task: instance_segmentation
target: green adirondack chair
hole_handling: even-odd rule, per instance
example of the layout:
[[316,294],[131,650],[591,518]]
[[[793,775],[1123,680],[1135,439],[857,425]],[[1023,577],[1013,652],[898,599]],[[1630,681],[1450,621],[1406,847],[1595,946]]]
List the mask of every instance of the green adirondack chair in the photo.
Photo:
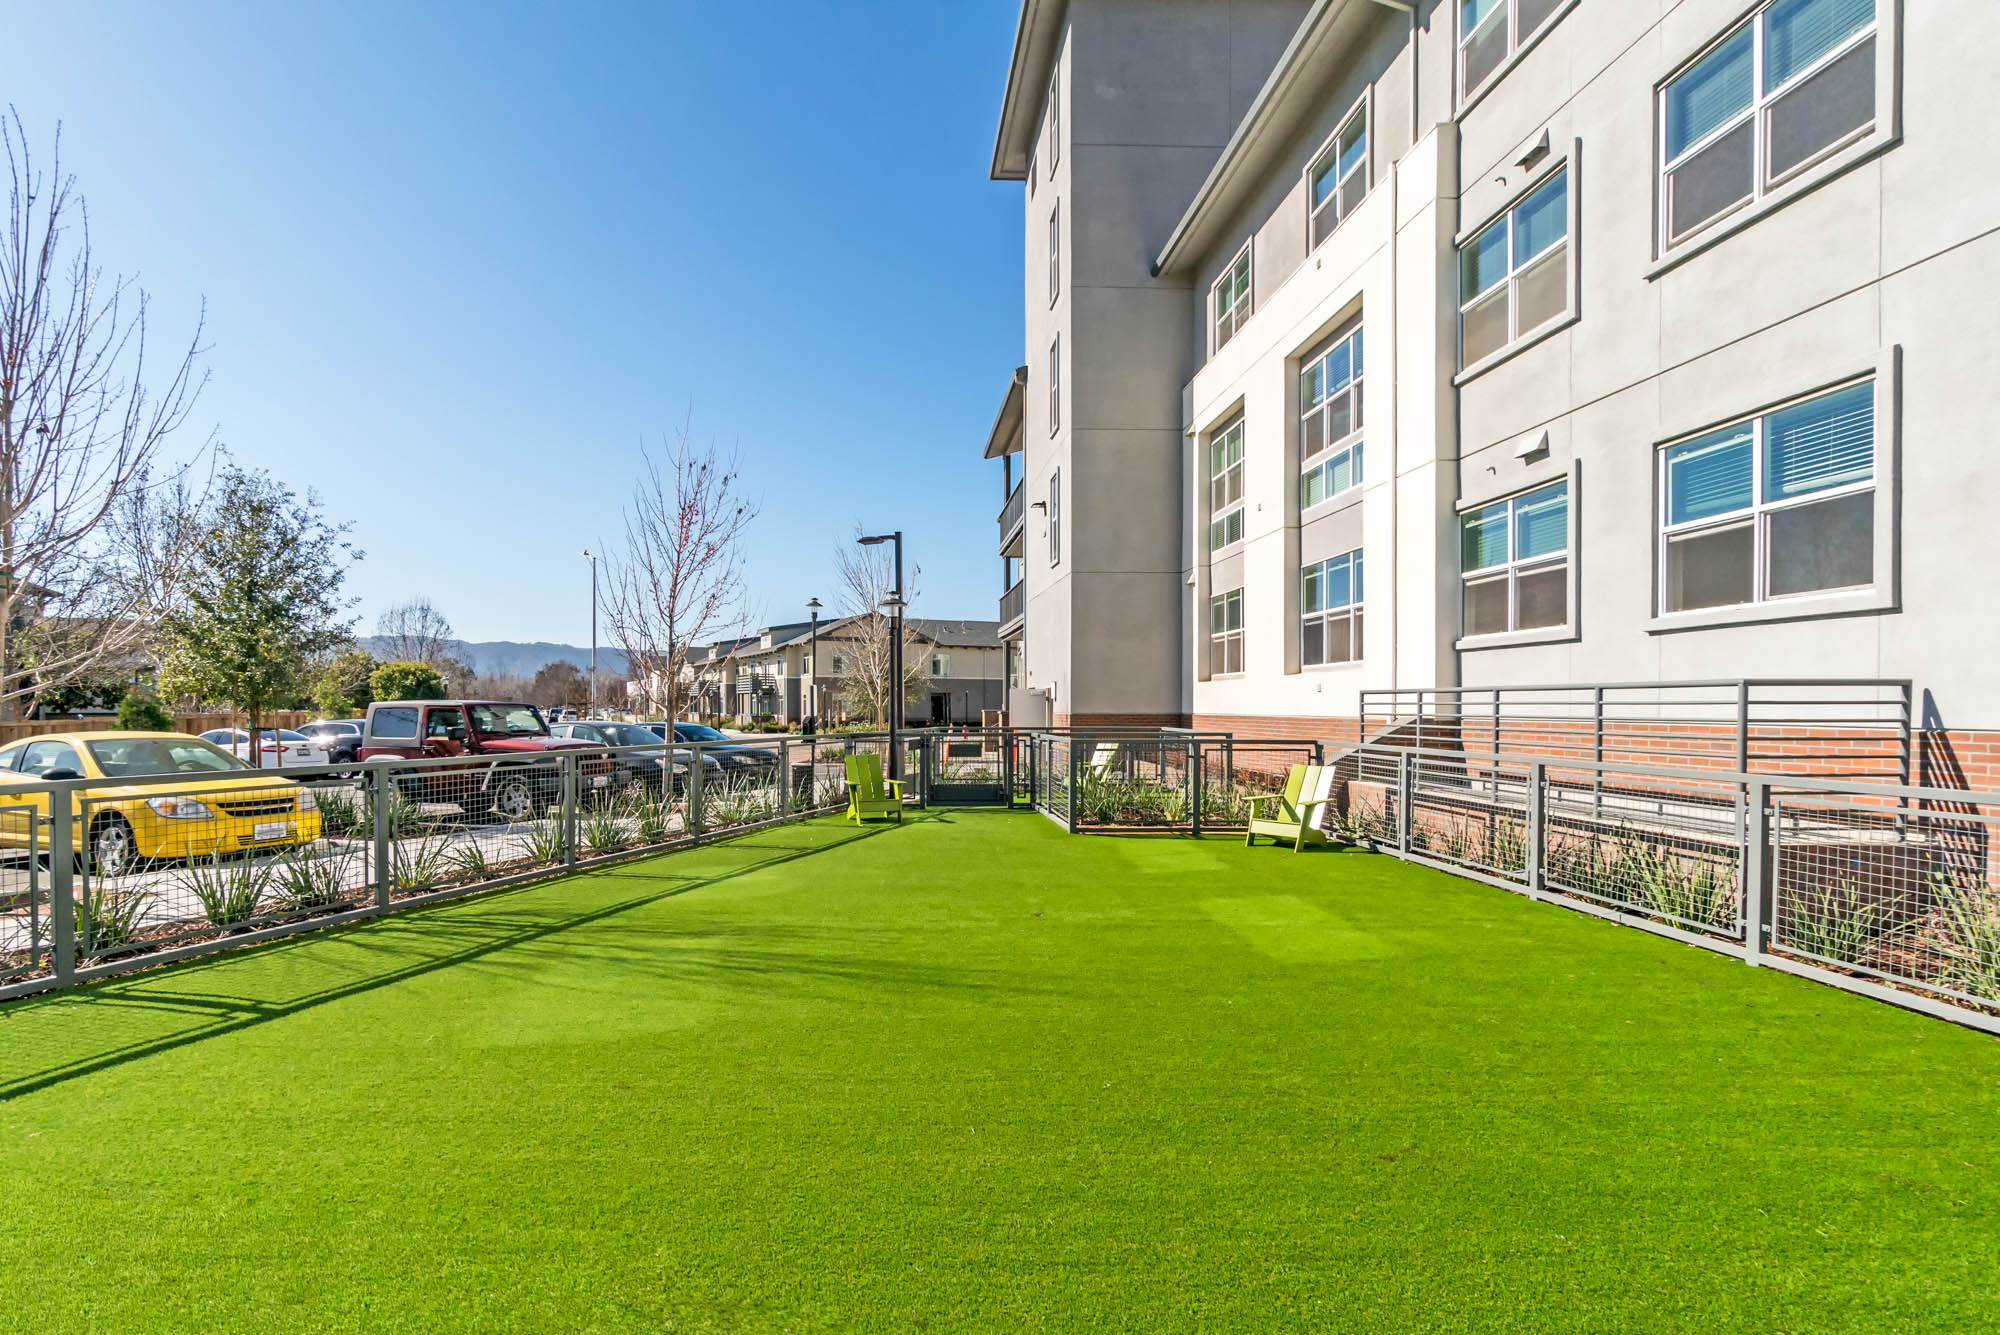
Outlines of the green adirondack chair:
[[880,756],[871,752],[847,756],[844,761],[848,796],[847,818],[860,825],[865,819],[894,817],[899,824],[903,810],[902,781],[883,780]]
[[1327,838],[1317,825],[1319,810],[1331,800],[1322,781],[1331,772],[1319,765],[1302,764],[1291,766],[1283,793],[1253,795],[1249,798],[1250,814],[1245,842],[1250,847],[1258,835],[1292,843],[1295,851],[1301,851],[1306,844],[1326,844]]

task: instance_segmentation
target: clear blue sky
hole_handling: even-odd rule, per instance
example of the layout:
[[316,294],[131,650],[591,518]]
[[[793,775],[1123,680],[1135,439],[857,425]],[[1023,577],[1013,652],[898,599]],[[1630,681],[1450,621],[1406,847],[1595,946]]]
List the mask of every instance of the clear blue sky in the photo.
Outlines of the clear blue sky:
[[835,601],[830,552],[856,524],[902,529],[922,576],[922,614],[992,617],[1000,585],[993,540],[1000,480],[978,453],[1021,347],[1019,188],[985,179],[1016,9],[1013,0],[641,4],[67,3],[9,6],[7,91],[42,156],[60,120],[66,162],[87,197],[99,259],[151,291],[155,339],[183,340],[205,295],[213,378],[195,422],[217,424],[236,459],[318,491],[368,554],[351,577],[365,631],[386,604],[427,593],[469,639],[586,640],[589,574],[579,550],[615,539],[640,448],[691,416],[696,436],[735,445],[764,508],[750,541],[752,595],[763,622],[795,619],[808,596]]

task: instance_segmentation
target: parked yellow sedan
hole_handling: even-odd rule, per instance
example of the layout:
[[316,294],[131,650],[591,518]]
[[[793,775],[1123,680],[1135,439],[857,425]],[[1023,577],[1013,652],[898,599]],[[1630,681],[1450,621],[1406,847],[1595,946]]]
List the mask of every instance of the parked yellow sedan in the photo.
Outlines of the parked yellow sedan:
[[[22,848],[30,845],[29,810],[44,818],[50,811],[47,793],[9,791],[40,780],[79,778],[107,781],[76,792],[73,850],[82,853],[87,839],[93,867],[102,875],[119,875],[143,860],[185,858],[310,843],[320,838],[321,821],[311,789],[267,771],[252,770],[236,757],[196,737],[173,733],[108,731],[43,735],[0,748],[0,844]],[[119,779],[162,774],[187,775],[186,782],[120,784]]]

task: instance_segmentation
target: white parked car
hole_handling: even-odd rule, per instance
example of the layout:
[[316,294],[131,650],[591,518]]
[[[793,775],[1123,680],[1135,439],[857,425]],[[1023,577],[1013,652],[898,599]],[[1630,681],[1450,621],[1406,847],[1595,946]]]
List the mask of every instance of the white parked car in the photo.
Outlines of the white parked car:
[[290,729],[262,730],[258,756],[252,757],[250,750],[249,734],[245,729],[225,728],[200,733],[201,738],[251,765],[262,768],[328,764],[329,760],[326,750],[313,739]]

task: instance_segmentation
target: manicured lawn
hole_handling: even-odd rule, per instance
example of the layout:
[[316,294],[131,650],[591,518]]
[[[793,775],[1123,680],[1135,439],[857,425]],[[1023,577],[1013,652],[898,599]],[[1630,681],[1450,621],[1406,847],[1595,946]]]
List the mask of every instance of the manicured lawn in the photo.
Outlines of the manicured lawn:
[[937,812],[894,829],[812,824],[0,1010],[0,1328],[24,1331],[761,1331],[1922,1332],[1992,1329],[2000,1303],[2000,1042],[1928,1019],[1366,853],[1247,851],[1234,842],[1066,836],[1038,815]]

